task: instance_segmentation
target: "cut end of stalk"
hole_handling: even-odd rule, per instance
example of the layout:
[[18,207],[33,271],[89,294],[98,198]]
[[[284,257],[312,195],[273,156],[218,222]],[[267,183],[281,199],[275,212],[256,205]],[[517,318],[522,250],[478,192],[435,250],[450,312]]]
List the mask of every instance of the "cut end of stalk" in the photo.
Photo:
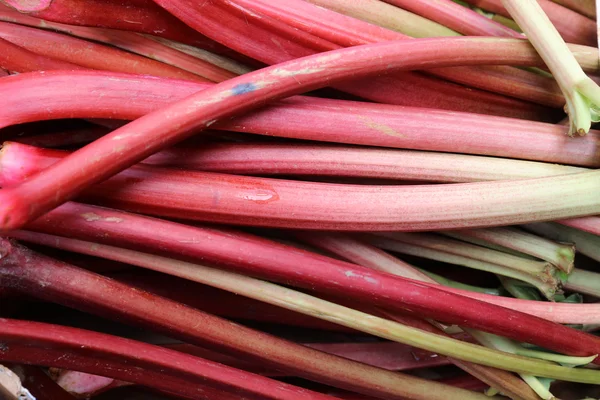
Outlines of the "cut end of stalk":
[[48,8],[54,0],[0,0],[0,4],[1,3],[13,8],[18,11],[23,13],[36,12],[42,11]]
[[600,121],[600,89],[595,82],[588,78],[590,80],[577,85],[573,88],[573,92],[569,95],[565,96],[566,100],[565,111],[569,116],[570,126],[568,133],[569,136],[585,136],[590,130],[592,122],[596,122]]

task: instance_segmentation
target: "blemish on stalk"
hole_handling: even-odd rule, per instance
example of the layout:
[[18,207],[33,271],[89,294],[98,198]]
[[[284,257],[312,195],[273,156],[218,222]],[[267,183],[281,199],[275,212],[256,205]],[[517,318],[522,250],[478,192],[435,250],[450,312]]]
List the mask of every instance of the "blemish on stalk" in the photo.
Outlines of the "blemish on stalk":
[[108,217],[104,218],[99,215],[92,212],[88,213],[81,214],[81,215],[86,221],[91,222],[97,221],[110,222],[119,223],[123,221],[123,219],[122,218],[114,217]]
[[241,83],[243,84],[239,84],[232,88],[232,91],[234,95],[240,95],[244,94],[249,93],[257,89],[256,85],[253,83]]
[[389,136],[400,137],[404,138],[404,135],[396,131],[388,125],[380,123],[376,121],[371,118],[362,116],[358,116],[358,119],[362,121],[367,128],[373,129],[379,132]]
[[252,201],[259,204],[264,204],[279,200],[278,194],[272,190],[257,190],[251,193],[246,193],[242,195],[243,199]]

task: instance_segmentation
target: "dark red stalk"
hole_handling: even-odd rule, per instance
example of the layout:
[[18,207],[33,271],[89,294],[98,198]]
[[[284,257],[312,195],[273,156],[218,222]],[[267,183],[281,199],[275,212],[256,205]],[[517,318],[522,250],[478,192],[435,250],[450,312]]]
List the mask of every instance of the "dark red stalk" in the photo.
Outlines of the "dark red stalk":
[[[452,395],[450,388],[430,382],[358,363],[301,346],[201,312],[170,300],[135,289],[121,283],[38,254],[19,245],[10,245],[8,241],[3,241],[7,251],[0,264],[0,274],[2,285],[16,288],[31,295],[86,311],[142,326],[191,343],[202,345],[210,344],[214,348],[243,356],[290,372],[296,375],[338,387],[388,399],[393,399],[403,396],[415,399],[442,399]],[[483,399],[477,394],[461,391],[455,393],[465,398]],[[96,371],[83,371],[104,375]],[[72,369],[69,365],[62,368]],[[289,395],[299,396],[296,392]]]
[[[548,0],[537,0],[540,5],[555,27],[566,42],[591,46],[597,46],[596,25],[594,21],[552,1]],[[468,3],[508,18],[512,18],[504,7],[501,0],[464,0]]]
[[43,0],[37,1],[3,0],[2,3],[9,7],[21,12],[47,20],[74,25],[99,27],[126,30],[155,35],[182,42],[206,49],[219,49],[224,50],[222,46],[196,32],[149,0],[140,0],[124,2],[119,0],[90,0],[83,3],[78,0]]
[[509,28],[451,0],[437,0],[434,2],[402,0],[382,0],[388,3],[394,5],[439,23],[447,27],[464,35],[473,36],[493,36],[522,38],[523,35]]
[[[4,39],[0,38],[0,67],[15,72],[46,71],[51,70],[83,70],[87,68],[65,61],[41,55],[24,48]],[[6,75],[2,69],[2,76]]]
[[331,397],[276,381],[257,375],[160,347],[114,336],[62,326],[33,322],[4,319],[0,319],[0,339],[4,345],[0,349],[0,359],[4,361],[24,363],[79,370],[83,372],[111,377],[159,389],[189,398],[201,395],[205,385],[232,395],[243,397],[248,396],[253,399],[331,399]]
[[[256,71],[225,81],[160,110],[142,117],[86,146],[15,188],[1,191],[0,230],[4,231],[18,228],[71,198],[94,183],[99,182],[159,151],[184,139],[222,119],[246,112],[272,101],[346,80],[350,77],[358,78],[384,71],[406,70],[420,68],[504,63],[509,62],[518,65],[525,63],[527,58],[504,51],[503,39],[461,38],[442,38],[380,43],[337,50],[306,57]],[[594,213],[584,207],[577,209],[571,207],[568,211],[556,213],[557,219]],[[548,218],[547,214],[537,218]],[[479,183],[471,185],[486,185]]]
[[40,55],[67,62],[71,62],[86,68],[119,72],[134,73],[204,82],[209,82],[208,79],[172,66],[141,56],[111,47],[62,34],[5,22],[0,22],[0,38]]
[[[321,37],[326,38],[343,47],[393,40],[404,40],[412,38],[401,33],[383,28],[376,30],[377,26],[309,3],[301,0],[287,0],[285,4],[266,0],[236,0],[232,2],[264,16],[269,17]],[[560,90],[552,79],[514,68],[500,66],[496,67],[483,66],[478,68],[470,67],[458,67],[449,69],[429,70],[427,72],[448,80],[496,93],[510,96],[554,107],[563,107],[564,99]],[[470,10],[455,4],[459,9]],[[478,16],[486,20],[484,16]]]
[[[240,131],[265,135],[321,141],[471,154],[478,154],[589,166],[600,166],[600,139],[596,130],[574,141],[564,136],[565,128],[557,125],[465,113],[453,113],[437,110],[304,97],[297,96],[280,102],[246,116],[214,124],[211,128]],[[9,77],[0,82],[0,88],[6,93],[11,93],[11,100],[0,109],[0,127],[26,122],[62,118],[109,118],[133,120],[201,90],[212,87],[207,84],[94,71],[70,73],[57,71],[43,74],[32,73]]]
[[[156,1],[191,27],[237,51],[271,65],[287,61],[299,57],[340,48],[338,44],[329,43],[313,35],[292,27],[278,19],[247,9],[247,4],[231,0],[221,0],[199,3],[195,1]],[[502,109],[512,103],[517,102],[530,111],[531,104],[490,93],[467,88],[414,73],[403,73],[365,79],[355,79],[348,83],[332,84],[336,88],[367,99],[383,103],[416,106],[508,116]]]
[[[243,274],[300,287],[398,311],[409,309],[425,317],[448,323],[454,323],[506,336],[521,342],[536,343],[543,347],[567,354],[578,355],[588,355],[600,351],[600,339],[569,328],[518,312],[455,295],[411,280],[379,272],[238,232],[188,226],[122,212],[74,203],[68,203],[47,214],[28,227],[33,230],[155,253],[177,258],[218,265]],[[296,273],[302,265],[302,275]]]

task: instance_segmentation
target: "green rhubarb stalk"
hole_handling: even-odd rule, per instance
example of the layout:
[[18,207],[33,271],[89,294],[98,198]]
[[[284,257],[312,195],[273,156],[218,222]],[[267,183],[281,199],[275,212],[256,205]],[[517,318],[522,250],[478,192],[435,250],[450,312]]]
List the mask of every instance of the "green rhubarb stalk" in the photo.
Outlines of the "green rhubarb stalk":
[[566,100],[566,105],[565,109],[570,119],[570,127],[568,132],[570,136],[587,134],[590,129],[592,121],[599,121],[600,87],[584,73],[564,41],[536,0],[502,0],[503,5],[525,33],[556,79]]

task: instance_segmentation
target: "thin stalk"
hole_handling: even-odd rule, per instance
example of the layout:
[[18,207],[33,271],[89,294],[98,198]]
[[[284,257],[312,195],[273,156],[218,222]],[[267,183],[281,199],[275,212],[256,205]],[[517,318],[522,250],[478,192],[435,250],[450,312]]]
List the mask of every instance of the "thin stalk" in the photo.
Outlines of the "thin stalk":
[[[245,276],[203,266],[124,249],[76,240],[49,236],[33,241],[49,244],[59,239],[61,248],[106,258],[135,265],[213,286],[291,310],[333,322],[377,336],[459,359],[515,372],[530,373],[541,376],[565,380],[565,377],[575,376],[578,374],[566,374],[570,370],[543,363],[537,363],[530,359],[510,356],[478,346],[426,332],[329,302],[309,295],[267,282]],[[586,382],[600,382],[600,372],[591,374],[587,371],[577,378]],[[15,236],[31,238],[40,235],[16,232]]]
[[[536,0],[564,40],[568,42],[573,43],[591,46],[596,46],[596,35],[594,22],[571,10],[555,3],[549,0]],[[502,0],[466,0],[467,3],[475,5],[485,10],[490,11],[502,17],[506,17],[510,18],[511,14]]]
[[[213,316],[98,275],[38,254],[18,245],[11,245],[4,250],[6,254],[2,259],[2,278],[5,285],[17,286],[21,290],[41,298],[112,318],[130,322],[187,342],[202,345],[210,344],[231,354],[238,354],[293,373],[298,376],[369,395],[390,399],[403,396],[411,399],[444,398],[448,397],[482,399],[478,394],[457,390],[428,381],[358,363],[289,342]],[[543,364],[544,369],[556,370],[556,366]],[[590,371],[582,371],[574,375],[588,376]],[[75,279],[78,286],[72,285]]]
[[562,271],[568,274],[574,269],[575,249],[572,245],[557,243],[535,235],[527,233],[517,229],[508,227],[501,228],[473,229],[443,232],[443,234],[461,240],[473,243],[473,239],[477,241],[475,244],[484,243],[501,246],[510,249],[547,261],[554,265]]
[[111,47],[62,34],[5,22],[0,22],[0,37],[14,44],[37,54],[76,64],[86,68],[119,72],[146,74],[156,76],[207,82],[207,79],[167,64]]
[[189,398],[198,393],[206,386],[222,391],[226,394],[262,399],[331,399],[331,397],[226,366],[182,353],[152,345],[118,337],[84,330],[43,323],[5,319],[0,319],[0,338],[4,345],[0,353],[0,360],[7,361],[75,369],[86,372],[115,378],[159,389]]
[[18,0],[5,0],[0,7],[8,9],[9,7],[22,13],[47,20],[66,24],[107,28],[125,30],[156,35],[207,49],[222,48],[218,44],[203,36],[188,27],[176,18],[155,5],[152,1],[138,1],[125,4],[119,1],[111,0],[86,0],[86,7],[81,7],[79,0],[66,0],[40,1],[34,2]]
[[409,36],[419,38],[441,36],[456,36],[460,35],[458,32],[454,31],[446,26],[403,9],[388,4],[382,1],[374,0],[358,0],[351,2],[347,2],[336,0],[308,0],[309,2],[334,11],[396,31],[403,33]]
[[[261,175],[333,176],[390,179],[427,182],[469,182],[560,175],[585,171],[581,168],[497,158],[440,153],[336,146],[276,143],[209,143],[196,147],[171,147],[142,160],[144,164],[161,167],[229,173],[241,175]],[[0,157],[0,184],[5,186],[18,182],[68,155],[67,151],[50,150],[49,148],[90,142],[106,134],[106,129],[91,130],[87,129],[81,132],[68,132],[19,138],[12,142],[4,142]],[[18,180],[11,182],[6,179],[16,175]],[[36,148],[28,144],[46,148]]]
[[500,296],[500,289],[496,288],[490,288],[475,286],[452,280],[443,276],[439,275],[423,269],[418,269],[438,284],[446,286],[450,288],[460,289],[466,291],[470,291],[485,294],[496,296]]
[[175,67],[205,78],[210,81],[217,82],[232,78],[236,75],[201,59],[194,57],[134,32],[61,24],[36,18],[17,12],[0,8],[0,20],[4,21],[37,28],[61,32],[69,35],[110,45]]
[[429,234],[414,234],[386,233],[376,237],[369,236],[368,241],[378,247],[388,250],[436,260],[447,263],[460,265],[497,274],[526,282],[538,288],[547,298],[552,299],[555,294],[560,291],[560,282],[556,279],[553,267],[545,263],[525,259],[490,249],[466,243]]
[[[32,220],[73,197],[94,183],[100,182],[160,150],[186,138],[224,118],[253,109],[275,100],[342,81],[349,77],[358,78],[384,70],[389,71],[434,66],[447,66],[498,62],[498,39],[464,38],[442,38],[380,43],[337,50],[307,57],[270,67],[222,82],[208,89],[134,121],[93,142],[43,171],[17,187],[1,191],[0,230],[4,231],[21,227]],[[523,181],[532,191],[522,191],[509,199],[517,204],[499,205],[493,220],[498,224],[501,215],[503,224],[531,222],[540,219],[550,219],[582,216],[600,212],[600,205],[591,188],[597,187],[596,173],[584,173],[564,176]],[[452,196],[450,191],[434,187],[422,189],[406,187],[407,193],[392,192],[395,201],[403,196],[418,208],[423,205],[424,215],[417,212],[407,214],[418,221],[426,214],[428,222],[419,221],[431,229],[458,227],[462,224],[452,220],[436,224],[430,206],[440,213],[440,204],[426,204],[432,199],[442,199],[435,196],[435,191],[444,190],[446,198]],[[482,183],[465,184],[470,193],[478,192],[490,208],[496,208],[500,191],[514,191],[514,181],[490,184]],[[478,220],[475,227],[492,223],[472,208],[475,197],[464,198],[460,190],[453,192],[461,198],[454,207],[456,218]],[[369,217],[369,221],[376,221],[379,216],[367,212],[360,217]],[[473,215],[460,215],[465,208],[472,210]],[[346,195],[341,203],[351,205]],[[485,204],[478,200],[479,209],[485,209]],[[382,211],[389,217],[389,210],[384,207]]]
[[[600,339],[566,327],[524,314],[449,293],[450,289],[413,281],[372,270],[239,232],[189,226],[118,211],[68,202],[27,227],[32,230],[124,247],[143,252],[155,252],[160,249],[162,255],[221,266],[239,273],[303,288],[401,312],[408,308],[427,318],[450,324],[459,324],[505,336],[520,342],[535,343],[542,347],[566,354],[588,356],[600,351]],[[585,305],[564,304],[571,310],[583,310]],[[473,293],[468,296],[483,296],[499,301],[498,297]],[[298,266],[302,266],[303,274],[297,274]],[[508,320],[514,322],[509,326],[505,325]]]
[[[323,249],[354,263],[376,270],[421,281],[434,283],[435,281],[423,272],[377,248],[347,235],[339,234],[330,234],[310,232],[295,234],[304,242],[309,243],[317,248]],[[512,398],[536,398],[535,394],[517,378],[506,374],[498,370],[489,370],[473,364],[466,364],[455,359],[449,359],[453,364],[501,391],[506,395]],[[422,329],[421,325],[412,324],[404,318],[398,320],[398,315],[386,311],[384,315],[392,319]],[[445,334],[442,326],[430,320],[432,333]]]
[[[291,0],[284,3],[272,2],[265,0],[235,0],[235,3],[264,16],[283,21],[287,24],[298,29],[330,41],[344,47],[390,40],[406,40],[412,38],[398,32],[382,28],[376,25],[329,10],[300,0]],[[560,90],[553,80],[525,71],[510,67],[500,66],[496,67],[483,66],[479,67],[460,67],[428,70],[427,73],[454,82],[500,94],[506,95],[554,107],[561,107],[565,104]],[[389,8],[389,5],[377,1],[377,5],[383,4],[384,8]],[[343,4],[352,7],[357,3],[347,3]]]
[[[85,68],[79,65],[38,54],[4,39],[0,38],[0,46],[2,50],[0,53],[0,67],[13,72],[20,72],[59,70],[84,70]],[[7,75],[2,68],[2,76]]]
[[406,0],[384,0],[385,2],[407,10],[439,23],[464,35],[473,36],[493,36],[523,38],[521,34],[481,15],[474,11],[460,5],[451,0],[438,0],[434,2],[417,2]]
[[600,238],[596,235],[585,232],[566,226],[553,223],[538,223],[534,224],[527,224],[523,226],[525,229],[554,240],[569,243],[574,243],[576,247],[577,251],[599,262],[600,262]]
[[[314,35],[298,29],[281,20],[249,9],[246,1],[221,0],[217,2],[198,3],[190,0],[177,0],[183,3],[161,0],[160,4],[196,29],[239,52],[268,64],[274,64],[288,61],[292,58],[339,48],[339,45],[325,41]],[[487,92],[475,90],[428,77],[418,73],[396,72],[385,76],[373,77],[369,79],[355,79],[349,83],[338,83],[332,86],[338,89],[380,103],[418,106],[459,111],[466,111],[505,116],[510,103],[515,107],[531,112],[536,108],[542,113],[544,112],[530,103],[508,98]]]
[[585,135],[589,131],[592,121],[597,119],[597,113],[595,109],[600,106],[600,87],[585,74],[571,53],[557,30],[539,5],[536,0],[502,0],[504,5],[518,24],[524,31],[531,42],[545,62],[560,86],[566,101],[566,110],[570,118],[570,125],[569,134],[572,136],[576,134]]
[[[333,184],[250,177],[142,166],[134,166],[81,193],[83,198],[101,204],[149,214],[194,220],[248,225],[308,229],[357,231],[388,231],[462,228],[468,226],[484,226],[535,221],[600,212],[600,200],[592,193],[600,178],[596,172],[526,180],[504,181],[489,183],[455,184],[451,192],[441,185],[391,186]],[[40,178],[78,153],[71,154],[43,170],[40,166],[24,167],[31,171],[37,168],[39,173],[20,184],[2,191],[8,202],[21,198],[31,204],[39,195],[40,186],[50,187],[46,181],[39,183]],[[551,285],[555,284],[553,266],[524,260],[518,266],[524,272],[536,276]],[[9,175],[27,163],[28,159],[12,159],[14,167],[1,170],[5,181],[16,182],[21,177]],[[26,203],[18,203],[7,216],[13,220]],[[484,204],[475,197],[462,195],[467,190],[489,200]],[[513,193],[526,183],[533,191]],[[571,198],[562,192],[581,194],[576,199]],[[56,204],[58,200],[54,197],[41,200]],[[179,195],[166,199],[165,195],[176,191]],[[399,210],[406,211],[409,204],[411,212],[406,215]],[[103,140],[113,134],[109,134],[97,140]],[[448,204],[455,204],[452,209],[448,210]],[[362,210],[360,214],[355,213],[356,208]],[[24,215],[34,210],[26,209]],[[461,210],[454,215],[451,210]],[[472,206],[477,202],[478,208]]]

